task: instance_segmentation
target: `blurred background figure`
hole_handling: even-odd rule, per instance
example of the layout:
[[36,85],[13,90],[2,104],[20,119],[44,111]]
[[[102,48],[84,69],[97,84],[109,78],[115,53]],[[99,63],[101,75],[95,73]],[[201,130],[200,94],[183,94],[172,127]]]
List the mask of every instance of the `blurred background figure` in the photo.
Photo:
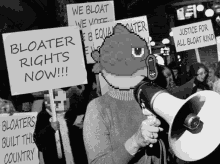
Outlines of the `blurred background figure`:
[[216,79],[214,83],[213,84],[213,91],[214,91],[220,94],[220,61],[219,63],[218,61],[217,66],[215,73],[215,77]]
[[216,68],[216,67],[215,63],[210,63],[208,66],[209,73],[207,74],[209,74],[208,79],[208,84],[211,90],[213,90],[213,85],[215,82],[215,80],[216,82],[218,78],[215,76]]
[[164,77],[165,75],[166,80],[167,84],[166,82],[167,86],[166,84],[166,89],[169,90],[178,86],[176,86],[176,81],[175,76],[172,70],[167,67],[164,67],[163,72]]
[[0,114],[7,113],[9,113],[11,115],[16,112],[16,111],[12,103],[11,102],[11,101],[3,99],[0,98]]
[[208,75],[209,77],[208,73],[209,71],[208,69],[204,64],[200,63],[195,63],[190,66],[189,75],[189,79],[191,79],[195,78],[194,80],[194,84],[192,94],[193,94],[199,91],[206,90],[210,90],[210,88],[208,84]]
[[158,77],[154,80],[155,84],[156,84],[161,87],[168,90],[172,88],[175,88],[176,86],[176,84],[173,72],[172,71],[172,70],[167,67],[162,65],[156,64],[158,71]]

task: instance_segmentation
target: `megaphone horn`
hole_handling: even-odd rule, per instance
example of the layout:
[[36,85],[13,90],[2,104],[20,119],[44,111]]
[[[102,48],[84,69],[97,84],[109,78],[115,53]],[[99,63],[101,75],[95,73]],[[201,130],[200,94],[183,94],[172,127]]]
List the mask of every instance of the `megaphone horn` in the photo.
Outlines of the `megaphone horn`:
[[189,97],[185,100],[174,97],[165,90],[153,84],[145,82],[135,88],[134,94],[136,99],[140,105],[144,103],[145,107],[149,109],[153,113],[159,116],[165,120],[169,125],[168,139],[170,146],[177,157],[185,161],[196,161],[201,159],[207,156],[211,153],[216,149],[220,142],[220,108],[219,110],[220,95],[213,91],[201,91],[194,94]]

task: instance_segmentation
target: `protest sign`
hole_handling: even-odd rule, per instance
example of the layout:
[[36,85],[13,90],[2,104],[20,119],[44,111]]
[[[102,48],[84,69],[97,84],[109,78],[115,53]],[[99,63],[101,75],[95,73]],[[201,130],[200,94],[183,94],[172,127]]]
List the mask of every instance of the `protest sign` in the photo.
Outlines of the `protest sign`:
[[79,29],[82,29],[84,43],[85,45],[85,51],[87,63],[94,63],[94,61],[91,56],[91,52],[93,51],[93,40],[90,27],[91,25],[104,23],[108,22],[113,21],[115,20],[114,7],[114,2],[112,1],[105,1],[101,2],[84,3],[74,4],[69,4],[67,5],[68,25],[71,26],[77,26],[81,28]]
[[198,53],[198,48],[213,45],[217,44],[216,43],[216,41],[213,29],[211,20],[206,20],[208,21],[197,22],[199,23],[193,23],[191,24],[178,27],[172,28],[173,36],[175,44],[176,50],[178,52],[184,51],[192,49],[195,49],[196,54],[197,58],[197,61],[200,62],[199,51]]
[[8,116],[8,114],[1,114],[0,117],[0,122],[1,128],[0,126],[1,136],[0,142],[1,148],[0,146],[1,151],[0,156],[0,163],[3,164],[39,164],[38,154],[38,150],[35,144],[33,139],[33,135],[36,123],[37,117],[37,112],[29,112],[27,113],[16,113],[12,116]]
[[[114,26],[118,23],[120,23],[126,26],[130,31],[135,33],[142,37],[144,39],[145,39],[150,49],[149,36],[149,32],[147,18],[146,16],[142,16],[140,17],[136,17],[127,19],[119,20],[112,22],[105,23],[101,24],[93,25],[91,27],[93,39],[94,48],[97,49],[101,46],[103,42],[106,37],[112,35],[113,30]],[[108,90],[108,84],[101,74],[99,74],[100,85],[101,89],[102,95],[105,94]]]
[[94,47],[95,49],[99,49],[103,42],[106,37],[112,35],[113,30],[114,26],[118,23],[120,23],[126,26],[130,31],[135,33],[142,37],[144,39],[145,39],[149,46],[149,32],[147,18],[146,16],[142,16],[140,17],[136,17],[127,19],[119,20],[112,22],[105,23],[101,24],[92,25],[91,27],[93,39]]
[[3,34],[5,54],[9,76],[11,91],[12,95],[16,95],[47,90],[83,84],[87,84],[87,73],[85,67],[80,31],[78,27],[63,27],[59,28],[56,28],[10,33]]

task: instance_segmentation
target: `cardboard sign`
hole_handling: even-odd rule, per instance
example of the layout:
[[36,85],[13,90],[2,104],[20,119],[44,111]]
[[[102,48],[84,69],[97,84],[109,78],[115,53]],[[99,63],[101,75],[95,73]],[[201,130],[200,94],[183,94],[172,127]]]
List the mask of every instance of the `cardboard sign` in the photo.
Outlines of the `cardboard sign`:
[[71,26],[77,26],[81,28],[83,33],[83,38],[85,46],[85,51],[87,62],[88,63],[95,63],[91,56],[91,52],[94,50],[93,47],[93,41],[90,26],[95,24],[99,24],[108,22],[113,21],[115,20],[114,7],[114,2],[112,1],[106,1],[102,2],[83,3],[77,4],[69,4],[67,5],[68,25]]
[[85,68],[85,64],[83,54],[82,43],[80,34],[80,30],[76,27],[62,27],[60,28],[54,28],[50,29],[36,30],[12,33],[3,34],[4,46],[9,77],[12,95],[16,95],[29,93],[58,88],[60,88],[88,83],[87,82],[87,73]]
[[137,34],[147,41],[148,45],[149,43],[149,32],[147,18],[146,16],[140,16],[142,17],[137,17],[133,18],[125,19],[112,22],[105,23],[97,25],[92,25],[91,27],[93,38],[94,48],[97,49],[101,46],[103,42],[106,37],[112,35],[113,30],[114,26],[118,23],[120,23],[124,25],[131,31]]
[[216,41],[213,29],[211,20],[206,20],[208,21],[204,21],[187,25],[182,26],[173,28],[172,29],[174,40],[177,53],[178,52],[184,51],[197,48],[204,47],[217,44],[216,43]]
[[8,114],[1,114],[0,117],[0,125],[1,137],[0,142],[1,148],[0,146],[1,151],[0,156],[0,163],[3,164],[39,164],[38,154],[38,150],[36,145],[35,144],[33,139],[33,135],[36,123],[37,116],[37,112],[30,112],[26,113],[16,113],[12,116],[8,116]]

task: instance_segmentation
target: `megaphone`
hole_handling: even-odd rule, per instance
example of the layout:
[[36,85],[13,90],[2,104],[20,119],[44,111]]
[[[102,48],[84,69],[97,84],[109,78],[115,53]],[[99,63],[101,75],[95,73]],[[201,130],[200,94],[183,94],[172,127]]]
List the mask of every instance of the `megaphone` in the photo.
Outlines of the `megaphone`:
[[216,149],[220,142],[220,127],[219,129],[220,121],[220,105],[219,107],[220,99],[220,95],[213,91],[201,91],[194,94],[190,96],[185,100],[177,98],[172,95],[165,90],[152,83],[143,82],[143,83],[136,87],[134,91],[134,95],[139,104],[144,106],[148,109],[154,114],[159,116],[166,121],[169,125],[168,138],[169,144],[174,154],[179,158],[185,161],[196,161],[202,159],[212,153]]

